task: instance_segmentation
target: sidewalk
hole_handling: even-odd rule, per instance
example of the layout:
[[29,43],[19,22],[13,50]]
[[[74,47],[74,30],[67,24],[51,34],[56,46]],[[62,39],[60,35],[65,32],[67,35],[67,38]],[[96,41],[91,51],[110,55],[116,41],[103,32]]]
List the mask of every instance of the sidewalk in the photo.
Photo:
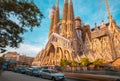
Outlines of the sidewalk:
[[65,76],[69,78],[83,79],[91,81],[120,81],[120,77],[118,76],[105,75],[101,75],[97,74],[96,76],[96,74],[92,74],[80,73],[74,73],[64,72]]
[[0,76],[1,76],[3,71],[1,69],[0,72]]

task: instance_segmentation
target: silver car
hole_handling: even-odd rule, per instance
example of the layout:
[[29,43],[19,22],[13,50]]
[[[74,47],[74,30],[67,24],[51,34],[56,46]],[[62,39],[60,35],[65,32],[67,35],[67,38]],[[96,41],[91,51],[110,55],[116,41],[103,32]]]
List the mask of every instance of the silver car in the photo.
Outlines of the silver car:
[[64,80],[64,74],[57,72],[51,69],[43,69],[45,70],[41,70],[41,74],[40,77],[54,80],[54,81],[61,80],[59,81]]

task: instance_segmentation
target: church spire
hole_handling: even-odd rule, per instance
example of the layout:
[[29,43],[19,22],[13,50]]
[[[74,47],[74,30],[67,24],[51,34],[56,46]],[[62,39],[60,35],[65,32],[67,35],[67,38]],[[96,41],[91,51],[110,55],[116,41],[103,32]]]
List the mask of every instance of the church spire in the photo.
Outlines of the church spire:
[[50,36],[53,32],[54,21],[55,11],[55,6],[53,6],[51,11],[50,14],[50,25],[49,36],[50,38]]
[[70,0],[68,7],[67,20],[67,38],[72,41],[72,46],[75,51],[75,54],[78,54],[78,49],[79,51],[78,47],[77,36],[76,38],[77,35],[75,30],[74,21],[74,16],[73,5],[72,0]]
[[68,6],[68,0],[64,0],[64,4],[63,13],[62,22],[62,26],[61,35],[65,37],[66,37],[66,32],[67,28],[66,21],[67,23],[67,18]]
[[55,11],[54,23],[53,32],[58,33],[59,33],[58,25],[59,19],[59,2],[60,1],[56,0],[56,4]]
[[70,2],[68,6],[67,21],[67,36],[68,38],[74,34],[72,34],[74,31],[73,32],[74,28],[74,16],[73,5],[72,0],[70,0]]
[[67,17],[68,7],[68,0],[64,0],[64,4],[63,13],[63,20],[67,21]]
[[73,21],[74,20],[74,16],[73,5],[72,0],[70,0],[70,3],[68,7],[68,11],[69,15],[68,13],[68,19]]

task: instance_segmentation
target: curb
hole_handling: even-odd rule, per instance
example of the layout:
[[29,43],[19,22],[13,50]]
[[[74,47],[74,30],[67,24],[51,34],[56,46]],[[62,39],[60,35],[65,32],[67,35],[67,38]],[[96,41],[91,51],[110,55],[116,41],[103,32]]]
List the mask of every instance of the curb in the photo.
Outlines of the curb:
[[66,77],[70,78],[81,79],[88,81],[88,80],[91,81],[120,81],[120,77],[113,76],[103,75],[99,75],[91,74],[87,74],[73,73],[64,73]]
[[84,81],[89,81],[91,80],[80,78],[78,78],[67,76],[65,78],[71,79],[79,81],[79,80]]

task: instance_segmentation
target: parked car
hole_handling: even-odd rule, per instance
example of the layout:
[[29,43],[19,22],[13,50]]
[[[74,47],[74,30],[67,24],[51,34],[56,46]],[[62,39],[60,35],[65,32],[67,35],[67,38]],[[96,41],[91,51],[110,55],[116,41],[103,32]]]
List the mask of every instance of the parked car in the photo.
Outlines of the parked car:
[[20,66],[22,67],[19,67],[18,72],[24,74],[25,74],[25,73],[27,69],[28,68],[24,66]]
[[25,74],[33,76],[31,75],[35,76],[39,76],[38,77],[40,76],[40,72],[41,70],[37,68],[27,68],[25,72]]
[[21,66],[17,66],[13,68],[13,72],[17,72],[20,73],[20,70]]
[[33,68],[26,68],[25,74],[30,75],[32,76],[33,74]]
[[16,67],[14,67],[12,71],[15,72],[17,72],[19,68],[17,65]]
[[52,69],[57,71],[62,72],[62,70],[60,66],[54,65],[45,65],[37,67],[42,70],[43,69]]
[[44,69],[42,70],[41,71],[41,75],[39,75],[43,78],[51,79],[55,81],[57,80],[61,80],[59,81],[64,80],[64,74],[57,72],[51,69]]
[[38,76],[38,78],[41,74],[41,70],[39,69],[33,69],[33,74],[34,76]]
[[44,69],[48,69],[50,67],[46,66],[30,66],[33,68],[41,70]]

